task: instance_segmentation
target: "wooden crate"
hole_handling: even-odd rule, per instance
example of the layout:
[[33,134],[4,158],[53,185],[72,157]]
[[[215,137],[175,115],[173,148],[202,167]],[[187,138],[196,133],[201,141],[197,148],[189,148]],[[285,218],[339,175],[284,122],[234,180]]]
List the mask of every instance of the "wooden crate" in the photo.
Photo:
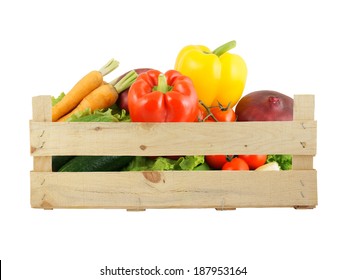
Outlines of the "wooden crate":
[[[313,168],[313,158],[316,153],[316,131],[317,125],[314,119],[314,95],[295,95],[294,100],[294,120],[286,122],[187,123],[59,123],[51,122],[51,96],[33,96],[33,118],[30,122],[30,132],[31,154],[33,158],[33,170],[31,174],[31,207],[36,208],[50,209],[57,208],[117,208],[131,210],[142,210],[154,208],[215,208],[219,210],[234,209],[244,207],[293,207],[297,209],[314,208],[317,204],[317,172]],[[177,155],[228,154],[293,154],[293,170],[285,171],[215,171],[109,172],[52,172],[52,155]]]

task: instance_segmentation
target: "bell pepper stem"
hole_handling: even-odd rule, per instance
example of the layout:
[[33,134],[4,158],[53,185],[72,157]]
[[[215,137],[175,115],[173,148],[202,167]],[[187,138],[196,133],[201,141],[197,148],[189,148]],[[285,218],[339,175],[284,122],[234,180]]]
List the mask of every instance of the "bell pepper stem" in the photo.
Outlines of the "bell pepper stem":
[[236,41],[234,40],[232,41],[230,41],[226,43],[215,49],[212,53],[218,56],[220,56],[228,51],[232,49],[236,46]]
[[167,80],[165,75],[163,74],[159,74],[158,79],[158,83],[156,87],[154,87],[154,90],[164,93],[165,93],[171,90],[173,88],[167,84]]

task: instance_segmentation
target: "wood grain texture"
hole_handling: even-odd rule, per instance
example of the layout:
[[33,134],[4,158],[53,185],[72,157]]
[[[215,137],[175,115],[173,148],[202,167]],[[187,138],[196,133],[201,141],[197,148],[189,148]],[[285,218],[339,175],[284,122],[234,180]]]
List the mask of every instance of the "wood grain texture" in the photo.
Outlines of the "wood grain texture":
[[30,128],[32,153],[33,156],[56,155],[176,155],[221,154],[289,154],[314,155],[316,148],[315,140],[316,126],[316,121],[304,121],[302,122],[269,122],[205,123],[53,123],[31,122]]
[[[32,98],[32,117],[34,121],[42,122],[46,122],[50,123],[52,118],[51,115],[52,115],[51,110],[51,97],[49,96],[37,96]],[[43,156],[38,156],[33,158],[33,167],[35,171],[52,171],[52,159],[51,155],[41,155]],[[37,135],[38,139],[40,139],[42,135]],[[31,148],[31,154],[33,150],[33,149],[32,145]]]
[[89,173],[59,173],[31,172],[31,205],[35,208],[119,208],[139,210],[149,208],[215,208],[220,209],[246,207],[282,207],[313,206],[317,205],[316,192],[316,171],[271,171],[259,172],[251,171],[233,172],[211,171],[195,171],[195,175],[190,172],[184,171],[156,172],[111,172]]
[[314,118],[315,99],[315,95],[295,95],[294,98],[294,103],[293,116],[294,120],[313,120]]
[[[314,120],[314,115],[315,97],[312,95],[295,95],[294,100],[294,108],[293,117],[295,121],[301,121],[303,122],[307,120]],[[300,170],[313,169],[313,155],[307,155],[293,154],[292,163],[292,168],[295,170]],[[316,141],[317,137],[316,132],[316,128],[314,137],[315,139],[315,149],[316,147]],[[316,149],[315,152],[316,154]]]

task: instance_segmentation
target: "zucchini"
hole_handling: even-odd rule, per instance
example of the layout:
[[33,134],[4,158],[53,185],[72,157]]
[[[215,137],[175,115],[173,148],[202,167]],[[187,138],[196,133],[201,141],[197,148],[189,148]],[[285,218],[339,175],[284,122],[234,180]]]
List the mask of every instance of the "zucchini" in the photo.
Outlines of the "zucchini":
[[59,169],[59,172],[91,172],[112,171],[119,171],[126,167],[134,157],[132,156],[76,156],[71,160],[64,165]]
[[57,171],[64,165],[76,156],[53,156],[52,159],[52,171],[55,172]]

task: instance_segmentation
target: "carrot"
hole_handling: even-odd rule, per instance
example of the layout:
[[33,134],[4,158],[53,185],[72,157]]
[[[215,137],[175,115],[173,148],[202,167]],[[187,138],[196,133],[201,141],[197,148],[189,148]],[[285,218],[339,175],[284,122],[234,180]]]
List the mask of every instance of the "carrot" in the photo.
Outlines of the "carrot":
[[118,94],[115,88],[110,84],[103,84],[94,90],[83,99],[78,106],[69,113],[58,120],[58,122],[66,121],[69,117],[78,112],[84,111],[85,109],[90,108],[92,112],[95,110],[104,108],[109,107],[115,103],[118,97]]
[[98,71],[95,70],[90,72],[77,82],[69,92],[63,97],[61,101],[54,105],[52,109],[52,121],[56,121],[63,116],[68,113],[72,110],[89,94],[103,84],[103,77],[119,66],[119,62],[112,59],[106,64]]
[[68,120],[72,115],[85,110],[89,108],[92,112],[96,110],[109,108],[111,106],[117,101],[119,93],[127,89],[136,79],[138,75],[133,69],[118,82],[117,83],[117,78],[108,84],[104,84],[100,86],[94,90],[84,98],[76,108],[66,115],[57,120],[59,122],[63,122]]

